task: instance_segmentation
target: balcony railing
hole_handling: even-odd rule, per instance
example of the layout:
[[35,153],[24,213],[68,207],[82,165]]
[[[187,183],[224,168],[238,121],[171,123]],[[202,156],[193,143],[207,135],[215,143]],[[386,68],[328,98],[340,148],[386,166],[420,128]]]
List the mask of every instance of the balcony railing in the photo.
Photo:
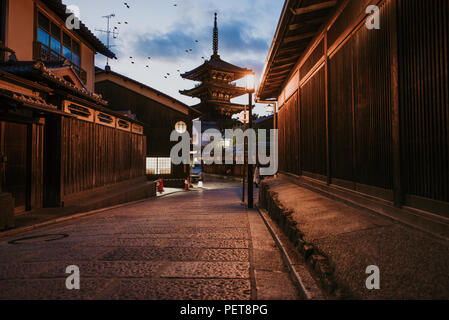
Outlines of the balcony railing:
[[[47,62],[58,62],[62,63],[68,59],[62,56],[58,53],[40,42],[34,42],[33,51],[33,55],[35,60],[41,60]],[[87,79],[87,72],[76,65],[69,61],[80,78],[83,83],[86,83]]]

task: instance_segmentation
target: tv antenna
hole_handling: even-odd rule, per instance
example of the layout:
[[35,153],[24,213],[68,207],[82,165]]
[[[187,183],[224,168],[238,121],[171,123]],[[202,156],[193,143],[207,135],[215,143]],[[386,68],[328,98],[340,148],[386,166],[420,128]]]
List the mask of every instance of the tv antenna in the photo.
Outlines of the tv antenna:
[[[114,27],[111,32],[110,25],[110,19],[116,16],[113,13],[108,15],[101,17],[107,19],[107,28],[106,30],[96,29],[95,30],[99,32],[106,33],[107,37],[107,41],[106,46],[109,50],[110,49],[116,45],[110,45],[110,38],[112,34],[113,39],[116,39],[119,34],[117,30],[117,27]],[[107,56],[107,62],[106,66],[109,67],[109,59]]]

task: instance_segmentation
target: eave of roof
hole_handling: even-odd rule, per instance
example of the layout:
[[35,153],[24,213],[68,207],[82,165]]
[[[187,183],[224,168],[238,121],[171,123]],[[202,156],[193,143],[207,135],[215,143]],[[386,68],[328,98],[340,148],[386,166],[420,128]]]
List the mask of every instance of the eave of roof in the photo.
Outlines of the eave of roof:
[[[110,59],[116,58],[116,55],[109,49],[89,30],[85,24],[80,21],[80,29],[73,29],[73,31],[77,33],[90,43],[97,52],[102,54],[107,57],[112,58]],[[40,0],[58,15],[61,19],[65,20],[70,14],[66,13],[67,11],[67,6],[62,3],[62,0]]]
[[235,74],[234,80],[240,79],[252,70],[245,68],[239,67],[222,60],[219,56],[211,56],[211,60],[206,60],[203,64],[196,68],[181,75],[183,78],[191,80],[197,81],[201,80],[203,74],[207,73],[210,70],[215,70],[233,73]]
[[221,108],[228,108],[239,111],[244,110],[244,109],[246,106],[247,105],[243,105],[229,102],[215,100],[211,100],[206,103],[200,102],[199,104],[192,106],[194,108],[198,108],[210,106],[217,106]]
[[81,88],[74,85],[51,71],[53,67],[61,67],[61,64],[45,64],[41,61],[18,61],[16,62],[10,62],[0,65],[0,69],[9,73],[24,77],[39,80],[43,79],[51,83],[50,87],[52,88],[59,87],[65,90],[68,90],[76,95],[86,98],[98,104],[107,106],[108,102],[102,99],[101,95],[91,92],[85,88]]
[[230,97],[230,99],[243,95],[247,93],[247,91],[245,88],[231,85],[227,84],[219,84],[212,82],[203,82],[198,86],[191,89],[183,90],[178,91],[182,94],[193,97],[199,97],[202,93],[206,92],[211,88],[215,88],[219,91],[221,91],[229,93]]
[[338,5],[339,1],[319,0],[312,1],[300,0],[286,0],[281,15],[272,44],[269,51],[263,71],[260,85],[257,91],[256,96],[256,101],[277,98],[297,63],[305,53],[312,40],[318,35],[327,21],[329,16]]

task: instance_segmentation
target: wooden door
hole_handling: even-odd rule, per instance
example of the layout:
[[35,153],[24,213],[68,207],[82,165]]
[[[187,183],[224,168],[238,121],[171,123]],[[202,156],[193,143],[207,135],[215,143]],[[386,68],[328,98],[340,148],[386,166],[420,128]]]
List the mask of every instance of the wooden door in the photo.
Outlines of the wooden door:
[[3,122],[1,139],[3,140],[2,145],[2,151],[4,155],[2,189],[4,192],[11,193],[15,199],[15,203],[16,211],[24,211],[27,205],[27,175],[28,171],[27,158],[27,125],[9,122]]

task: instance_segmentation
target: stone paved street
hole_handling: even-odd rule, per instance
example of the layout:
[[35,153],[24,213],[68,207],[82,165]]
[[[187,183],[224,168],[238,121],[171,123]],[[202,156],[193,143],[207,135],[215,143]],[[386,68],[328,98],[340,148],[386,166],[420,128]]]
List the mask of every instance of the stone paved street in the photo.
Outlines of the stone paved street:
[[[298,299],[298,293],[290,278],[279,251],[257,211],[248,211],[241,206],[239,185],[235,182],[217,183],[211,182],[205,185],[209,190],[180,193],[132,204],[119,208],[7,238],[0,239],[0,299],[218,299],[222,300],[239,299]],[[81,278],[81,289],[69,291],[65,286],[66,277],[65,270],[68,265],[79,266]],[[11,240],[40,235],[47,237],[24,240],[10,245]]]

